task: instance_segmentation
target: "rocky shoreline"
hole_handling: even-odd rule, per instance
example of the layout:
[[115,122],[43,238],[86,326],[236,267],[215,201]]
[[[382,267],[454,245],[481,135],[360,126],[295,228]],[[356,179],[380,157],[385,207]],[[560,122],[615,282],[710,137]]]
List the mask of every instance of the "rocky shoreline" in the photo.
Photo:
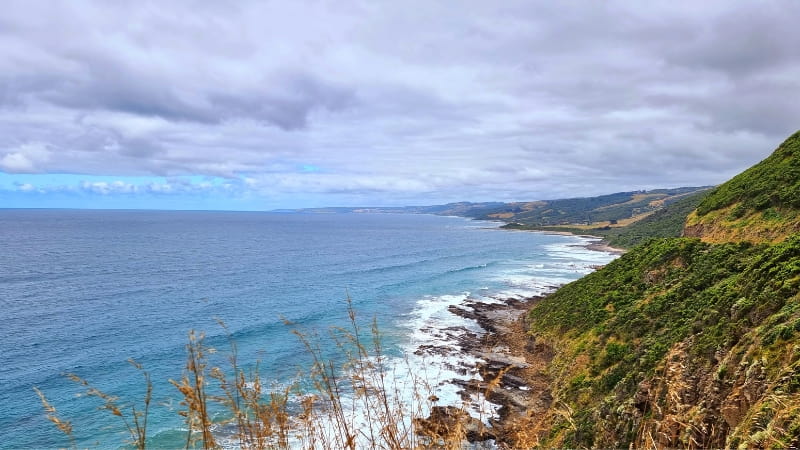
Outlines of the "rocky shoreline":
[[[491,447],[505,447],[514,442],[519,442],[519,423],[546,410],[552,401],[546,368],[553,355],[552,349],[545,345],[536,343],[527,333],[525,314],[542,296],[521,299],[510,298],[488,302],[469,300],[459,305],[452,305],[449,309],[451,313],[475,321],[486,332],[480,335],[463,330],[456,341],[457,351],[478,361],[477,367],[464,366],[455,369],[462,373],[472,373],[478,375],[468,380],[454,380],[461,388],[461,395],[465,402],[477,395],[481,395],[493,404],[498,406],[497,415],[484,420],[473,417],[453,406],[440,406],[433,408],[431,416],[421,423],[423,429],[427,428],[434,429],[451,426],[457,421],[465,428],[467,440],[473,444],[486,443]],[[448,347],[437,348],[429,346],[421,349],[417,352],[433,355],[451,354],[455,349]]]
[[[472,417],[463,410],[452,406],[434,406],[430,417],[422,421],[422,427],[438,428],[451,426],[457,421],[466,431],[466,438],[476,448],[514,448],[519,446],[530,447],[536,445],[538,432],[536,418],[544,413],[552,404],[551,381],[546,369],[555,355],[552,347],[528,335],[527,311],[547,295],[524,298],[509,298],[484,301],[469,299],[458,305],[452,305],[447,309],[453,314],[476,322],[485,332],[479,334],[458,326],[440,331],[452,338],[449,346],[424,346],[417,349],[417,354],[452,356],[455,352],[464,355],[465,362],[459,367],[449,367],[462,375],[473,374],[470,380],[453,380],[461,389],[459,393],[466,403],[479,395],[497,407],[496,415],[487,419]],[[609,247],[602,239],[582,245],[587,249],[621,255],[625,250]],[[559,286],[551,286],[551,291],[555,291]],[[467,362],[475,360],[475,364]]]

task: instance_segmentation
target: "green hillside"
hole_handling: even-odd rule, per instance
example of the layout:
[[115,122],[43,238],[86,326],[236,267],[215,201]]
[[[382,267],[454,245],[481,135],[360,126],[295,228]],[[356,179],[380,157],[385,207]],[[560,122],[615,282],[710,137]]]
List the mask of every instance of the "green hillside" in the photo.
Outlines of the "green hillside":
[[797,132],[780,145],[776,151],[761,162],[713,190],[699,205],[696,212],[690,216],[687,222],[686,235],[700,237],[709,242],[724,242],[734,240],[746,240],[754,242],[775,242],[783,239],[789,234],[800,231],[800,148],[800,132]]
[[611,246],[618,248],[629,249],[652,238],[679,237],[683,234],[687,218],[708,193],[710,188],[694,188],[698,189],[687,194],[673,196],[660,208],[636,220],[624,221],[615,225],[593,226],[580,226],[573,224],[557,226],[535,226],[516,223],[509,223],[503,227],[509,229],[566,232],[577,234],[587,234],[601,237]]
[[733,205],[741,206],[736,210],[736,215],[742,216],[771,208],[788,209],[800,209],[800,130],[781,144],[769,157],[713,190],[707,198],[697,207],[697,216],[703,217],[714,211],[722,210]]
[[707,191],[699,191],[679,199],[667,205],[662,209],[643,219],[623,227],[591,231],[591,233],[604,237],[610,246],[621,248],[631,248],[642,243],[651,238],[680,237],[683,231],[687,216],[692,212],[708,193]]
[[[550,406],[544,413],[524,419],[541,447],[662,448],[787,448],[800,446],[800,235],[788,230],[783,238],[757,243],[728,234],[728,242],[716,243],[694,238],[650,239],[600,270],[562,288],[532,308],[527,314],[533,343],[555,355],[546,370],[552,381]],[[785,217],[794,216],[800,205],[790,194],[769,194],[769,186],[789,193],[800,184],[800,172],[787,171],[800,163],[796,133],[768,159],[718,188],[702,200],[688,198],[675,208],[667,222],[673,222],[694,201],[700,205],[692,217],[718,217],[732,206],[743,205],[748,222],[741,226],[743,235],[765,228],[764,212],[774,207]],[[747,182],[753,183],[754,190],[747,190]]]
[[646,191],[623,192],[595,197],[575,198],[529,202],[508,203],[496,208],[472,211],[472,216],[481,219],[498,219],[528,227],[540,227],[601,224],[605,225],[645,215],[658,210],[684,196],[706,188],[692,187],[671,189],[662,189]]

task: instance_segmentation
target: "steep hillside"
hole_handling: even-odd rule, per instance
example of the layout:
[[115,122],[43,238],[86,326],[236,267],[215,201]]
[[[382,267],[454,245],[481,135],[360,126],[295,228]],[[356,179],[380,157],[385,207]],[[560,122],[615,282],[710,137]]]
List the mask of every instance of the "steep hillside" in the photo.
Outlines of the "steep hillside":
[[[600,270],[562,288],[530,310],[528,317],[533,344],[554,354],[546,372],[552,381],[550,406],[544,413],[525,418],[527,427],[542,447],[578,447],[785,448],[800,445],[800,234],[793,234],[791,228],[769,235],[762,234],[776,220],[765,211],[780,211],[781,224],[789,226],[800,210],[800,200],[791,193],[800,183],[798,137],[796,133],[766,160],[716,189],[701,201],[689,227],[704,238],[655,239],[637,247]],[[731,207],[745,211],[734,229]]]
[[745,240],[756,242],[777,242],[800,230],[800,131],[787,138],[769,157],[715,189],[701,202],[695,213],[688,218],[684,235],[698,237],[707,242],[727,242]]
[[636,248],[599,271],[563,288],[533,309],[528,316],[536,343],[549,345],[557,354],[551,366],[553,406],[536,427],[543,430],[540,443],[546,447],[687,447],[700,448],[762,445],[783,447],[800,443],[800,317],[800,236],[775,246],[743,244],[710,245],[695,239],[668,239],[654,241]]

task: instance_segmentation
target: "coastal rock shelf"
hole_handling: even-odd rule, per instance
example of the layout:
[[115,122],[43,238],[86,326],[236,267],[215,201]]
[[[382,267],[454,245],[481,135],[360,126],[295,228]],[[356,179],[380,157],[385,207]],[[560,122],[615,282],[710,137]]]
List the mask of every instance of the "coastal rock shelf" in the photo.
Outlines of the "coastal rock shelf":
[[[476,322],[484,332],[479,334],[462,327],[450,327],[437,331],[442,336],[451,337],[449,345],[425,345],[418,348],[415,354],[436,357],[464,355],[458,368],[451,365],[447,368],[463,375],[471,375],[468,379],[449,380],[460,387],[459,393],[465,404],[481,396],[496,406],[496,414],[489,417],[473,417],[461,410],[452,406],[436,406],[429,418],[421,422],[423,428],[440,426],[458,419],[468,431],[467,439],[474,444],[490,440],[496,445],[503,445],[509,433],[514,433],[516,423],[520,420],[549,408],[552,401],[549,388],[550,382],[545,372],[545,368],[553,356],[553,351],[548,346],[534,341],[526,332],[525,313],[532,305],[544,297],[536,296],[527,298],[510,298],[481,301],[470,299],[448,308],[451,313]],[[476,422],[484,425],[485,429],[476,426]]]

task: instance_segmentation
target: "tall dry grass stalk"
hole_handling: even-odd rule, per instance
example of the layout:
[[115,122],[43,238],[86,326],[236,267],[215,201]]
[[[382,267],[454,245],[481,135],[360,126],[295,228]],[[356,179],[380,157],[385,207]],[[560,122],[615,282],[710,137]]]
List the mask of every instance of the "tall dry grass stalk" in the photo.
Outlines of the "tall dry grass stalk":
[[[97,409],[107,411],[112,415],[120,418],[128,432],[130,439],[125,442],[141,450],[146,449],[148,415],[152,398],[152,391],[153,387],[149,372],[145,371],[142,365],[130,358],[129,363],[143,374],[146,390],[142,408],[137,409],[135,404],[125,405],[121,404],[118,397],[109,394],[95,387],[85,379],[73,373],[65,374],[68,378],[86,389],[78,396],[95,397],[104,403]],[[34,390],[41,400],[46,413],[46,417],[61,431],[68,437],[72,447],[77,447],[72,432],[72,424],[59,418],[55,408],[47,400],[45,396],[38,388],[34,387]]]
[[[334,328],[330,334],[344,361],[339,367],[331,360],[325,359],[318,338],[293,329],[293,333],[299,338],[313,359],[310,378],[320,399],[306,400],[305,413],[314,417],[313,423],[305,424],[307,443],[318,442],[328,448],[359,448],[394,449],[418,447],[417,436],[413,433],[412,416],[415,402],[421,395],[408,395],[395,381],[398,377],[387,364],[381,341],[381,335],[374,319],[370,330],[371,340],[366,344],[349,297],[346,304],[350,328]],[[413,381],[413,389],[417,391],[423,386]],[[410,397],[412,404],[405,405]],[[321,428],[318,424],[328,424]]]
[[210,428],[213,424],[209,410],[209,398],[207,392],[207,368],[208,364],[207,355],[214,351],[204,345],[205,333],[196,334],[194,330],[190,330],[188,337],[189,341],[186,346],[187,354],[187,360],[184,372],[180,380],[169,380],[184,397],[180,404],[187,408],[178,412],[184,418],[188,429],[186,447],[189,448],[199,441],[204,449],[208,449],[218,447]]
[[[220,426],[235,430],[230,438],[235,446],[248,449],[277,449],[292,448],[315,449],[414,449],[433,448],[453,450],[462,448],[467,434],[465,425],[470,419],[465,407],[438,407],[430,384],[423,374],[415,373],[407,363],[405,374],[396,366],[387,364],[377,323],[373,320],[369,331],[362,330],[349,298],[346,303],[350,327],[331,329],[331,337],[342,358],[340,363],[325,357],[319,335],[304,333],[293,327],[292,332],[299,338],[313,362],[312,367],[300,377],[311,389],[303,391],[298,383],[278,389],[266,389],[257,365],[247,370],[239,363],[237,346],[226,325],[218,321],[228,337],[230,347],[225,368],[209,365],[209,356],[216,351],[205,344],[205,334],[190,331],[186,347],[187,359],[181,379],[169,381],[182,395],[180,414],[188,427],[185,448],[219,448],[219,443],[214,431]],[[152,392],[149,374],[138,364],[130,362],[144,374],[147,390],[143,408],[119,405],[119,399],[93,387],[85,380],[75,375],[69,377],[86,388],[86,395],[96,397],[104,402],[100,409],[122,418],[132,439],[130,443],[143,450],[147,444],[147,420]],[[37,389],[48,418],[74,443],[71,424],[59,418],[42,393]]]
[[46,418],[56,426],[58,430],[62,432],[68,439],[72,448],[77,448],[73,434],[73,430],[71,422],[60,418],[55,407],[51,404],[49,402],[43,392],[36,387],[32,387],[39,398],[45,411]]
[[230,412],[231,417],[230,421],[235,424],[237,441],[241,447],[254,449],[279,448],[289,447],[290,434],[288,404],[292,390],[291,386],[279,391],[274,390],[265,393],[257,364],[253,370],[247,372],[238,364],[238,349],[236,343],[224,322],[218,319],[217,321],[226,333],[230,347],[229,360],[232,376],[228,377],[220,367],[214,367],[209,375],[218,382],[221,394],[212,398]]

